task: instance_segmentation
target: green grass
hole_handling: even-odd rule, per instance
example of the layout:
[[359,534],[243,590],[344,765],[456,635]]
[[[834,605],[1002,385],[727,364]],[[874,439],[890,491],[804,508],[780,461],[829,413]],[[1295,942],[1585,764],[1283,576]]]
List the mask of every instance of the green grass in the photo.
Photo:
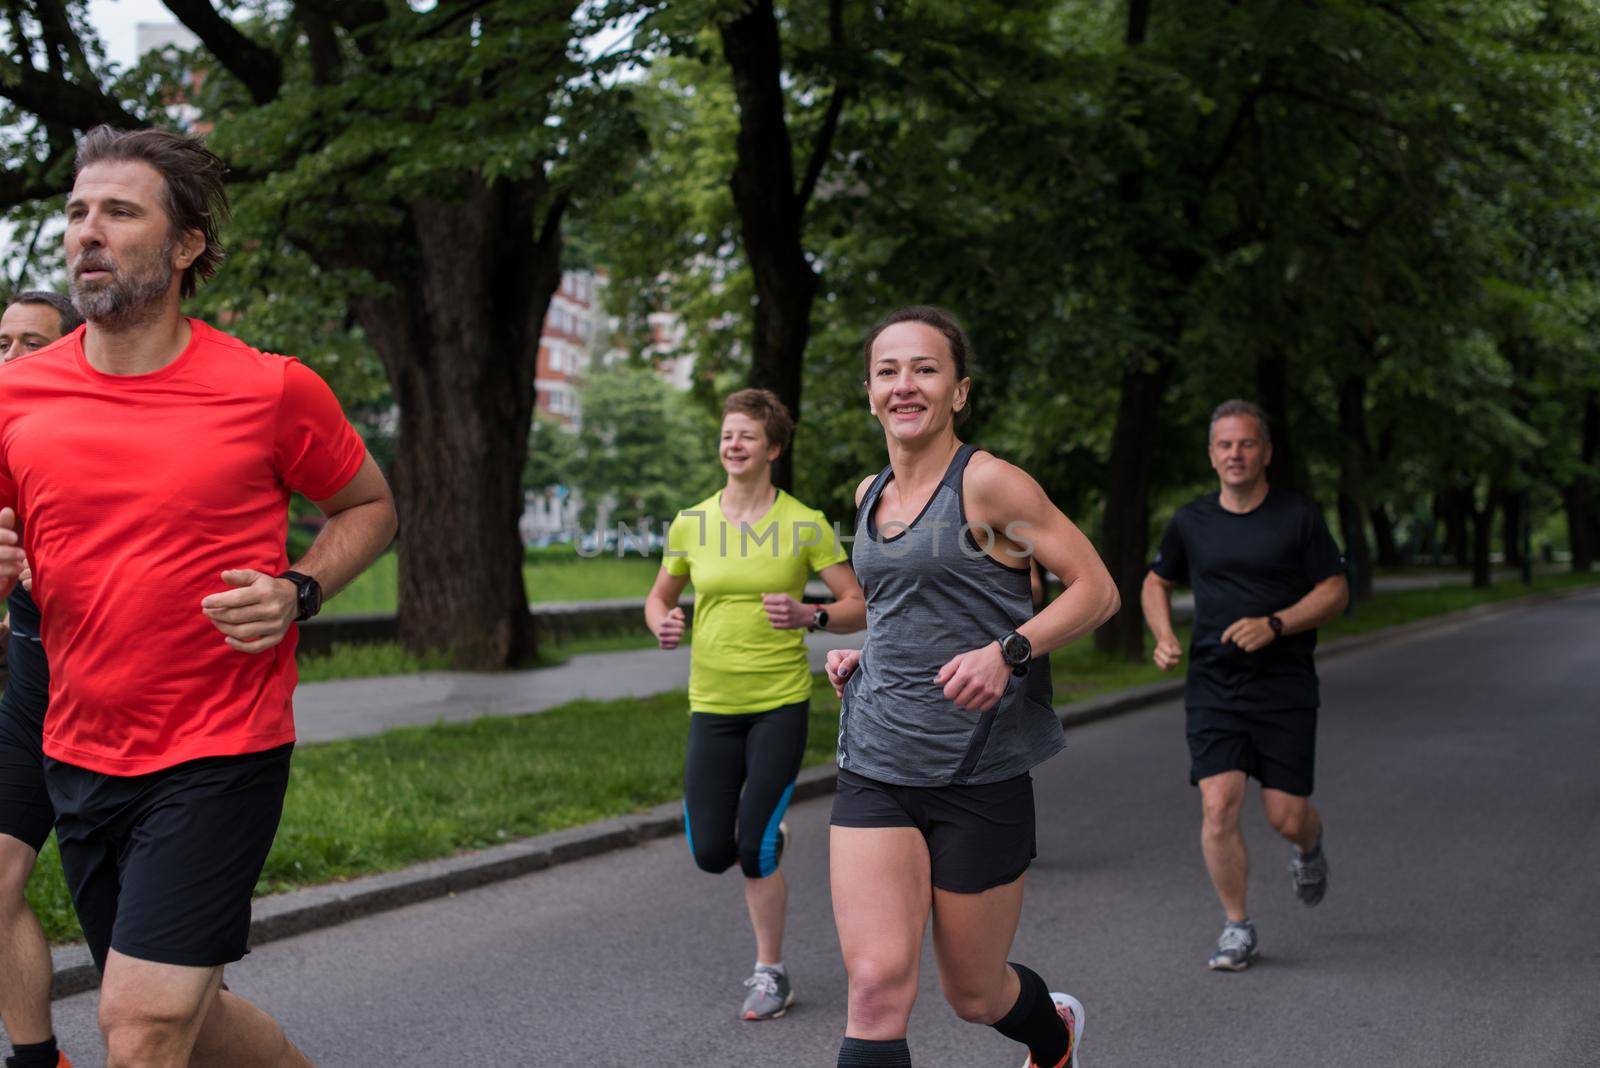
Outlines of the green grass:
[[[266,893],[384,870],[643,809],[681,796],[683,751],[687,728],[687,698],[682,691],[641,699],[573,702],[543,714],[394,730],[379,736],[303,747],[296,753],[283,821],[256,893]],[[41,855],[27,893],[52,942],[81,938],[62,884],[53,838]],[[807,765],[831,761],[838,727],[838,701],[819,676],[814,685]]]
[[[530,602],[539,602],[642,598],[647,594],[660,566],[657,559],[628,556],[603,555],[586,559],[570,549],[562,554],[542,553],[539,559],[524,563],[524,579]],[[393,614],[396,609],[398,556],[391,552],[382,556],[358,578],[327,603],[323,615]]]
[[297,657],[300,682],[318,682],[339,679],[416,673],[431,670],[446,670],[449,666],[449,655],[443,651],[419,655],[409,652],[397,641],[364,644],[334,643],[329,653]]
[[[282,827],[257,891],[263,893],[352,877],[636,811],[680,796],[687,696],[681,690],[649,698],[573,702],[537,716],[484,718],[467,724],[401,728],[379,736],[304,747],[297,752]],[[1387,594],[1360,606],[1358,615],[1324,628],[1325,638],[1357,633],[1523,594],[1520,584],[1504,583],[1483,591],[1454,587]],[[1150,663],[1126,664],[1100,657],[1086,641],[1052,655],[1058,701],[1071,701],[1118,688],[1182,676],[1161,674]],[[53,942],[80,937],[63,887],[53,839],[46,847],[27,890],[29,898]],[[814,683],[808,766],[833,759],[839,704],[820,676]],[[1600,583],[1600,574],[1542,576],[1536,591]]]

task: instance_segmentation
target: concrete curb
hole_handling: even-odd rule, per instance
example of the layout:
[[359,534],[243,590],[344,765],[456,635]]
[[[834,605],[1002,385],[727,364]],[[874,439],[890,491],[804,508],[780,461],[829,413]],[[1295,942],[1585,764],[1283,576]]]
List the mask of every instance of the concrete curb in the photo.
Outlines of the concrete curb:
[[[682,802],[675,800],[642,812],[509,843],[489,849],[428,862],[397,871],[267,896],[254,902],[251,945],[259,945],[542,870],[681,833],[683,826]],[[1549,602],[1596,592],[1594,586],[1517,597],[1331,642],[1317,651],[1320,658],[1337,656]],[[1083,726],[1182,697],[1184,685],[1181,677],[1056,707],[1065,728]],[[95,989],[99,979],[87,949],[80,944],[54,950],[54,999]],[[796,803],[833,793],[837,768],[831,763],[802,770],[791,799]]]

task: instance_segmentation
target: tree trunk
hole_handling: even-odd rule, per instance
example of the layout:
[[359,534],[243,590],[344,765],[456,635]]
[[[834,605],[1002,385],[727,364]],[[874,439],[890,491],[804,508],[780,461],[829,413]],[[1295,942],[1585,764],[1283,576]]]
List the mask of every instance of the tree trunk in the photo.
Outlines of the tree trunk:
[[537,650],[522,574],[523,553],[518,524],[524,499],[521,483],[535,396],[533,381],[540,326],[560,280],[560,201],[547,207],[542,225],[534,215],[545,191],[535,183],[503,183],[492,188],[473,178],[456,201],[420,200],[409,205],[415,240],[414,255],[394,257],[383,279],[390,293],[356,302],[355,312],[384,362],[401,415],[393,480],[400,521],[399,621],[402,642],[411,650],[448,648],[458,668],[489,670],[517,666]]
[[1471,507],[1469,494],[1459,489],[1448,489],[1436,495],[1436,513],[1444,528],[1444,547],[1454,566],[1464,569],[1471,567],[1471,549],[1468,534],[1468,513]]
[[1373,530],[1378,565],[1387,568],[1401,567],[1403,562],[1395,534],[1395,524],[1385,504],[1375,504],[1368,510]]
[[1172,368],[1171,360],[1160,359],[1154,367],[1130,370],[1124,374],[1110,454],[1106,500],[1099,549],[1122,598],[1119,612],[1095,632],[1095,646],[1102,652],[1134,662],[1144,659],[1144,634],[1140,596],[1148,564],[1149,540],[1149,494],[1153,476],[1160,409]]
[[1366,381],[1364,377],[1354,376],[1342,382],[1339,391],[1339,420],[1343,441],[1338,498],[1338,508],[1346,554],[1353,580],[1352,593],[1357,601],[1369,600],[1374,592],[1373,559],[1366,529],[1366,458],[1368,453],[1365,408]]
[[1594,468],[1600,453],[1600,391],[1590,390],[1585,400],[1579,455],[1581,462],[1588,467],[1564,487],[1562,492],[1567,521],[1572,570],[1580,572],[1589,572],[1600,552],[1600,509],[1596,503]]
[[1292,490],[1298,487],[1299,481],[1296,475],[1295,456],[1292,446],[1288,398],[1288,358],[1280,352],[1274,351],[1259,355],[1256,366],[1257,398],[1268,417],[1273,457],[1266,470],[1269,486]]
[[[730,183],[756,293],[749,385],[775,391],[796,421],[800,421],[803,358],[810,331],[810,312],[820,282],[806,258],[801,237],[804,203],[796,185],[792,148],[785,117],[780,36],[772,0],[758,0],[742,16],[723,25],[721,32],[724,54],[731,69],[739,110],[737,157]],[[774,482],[785,489],[793,486],[792,448],[785,451],[773,469]]]
[[1522,563],[1522,508],[1523,498],[1520,493],[1508,492],[1502,495],[1501,507],[1502,525],[1502,541],[1505,567],[1520,567]]
[[[1493,527],[1499,491],[1491,490],[1483,507],[1469,506],[1468,510],[1471,516],[1472,536],[1471,560],[1473,588],[1484,588],[1491,585],[1492,579],[1490,560]],[[1467,490],[1463,492],[1469,501],[1472,491]]]

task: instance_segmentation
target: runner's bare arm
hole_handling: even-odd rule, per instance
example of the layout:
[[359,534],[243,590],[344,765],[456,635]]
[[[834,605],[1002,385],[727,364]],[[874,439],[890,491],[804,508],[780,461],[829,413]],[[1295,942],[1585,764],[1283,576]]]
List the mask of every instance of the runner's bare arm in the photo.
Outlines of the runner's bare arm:
[[[1319,582],[1298,602],[1276,613],[1281,622],[1283,636],[1315,629],[1337,617],[1348,605],[1348,583],[1344,574],[1335,574]],[[1247,617],[1236,621],[1223,632],[1220,641],[1232,642],[1244,652],[1253,652],[1268,645],[1279,636],[1271,629],[1269,617]]]
[[1032,645],[1035,655],[1044,655],[1091,631],[1115,614],[1121,605],[1116,586],[1089,539],[1050,500],[1038,483],[1019,467],[985,454],[970,462],[964,484],[969,522],[995,531],[1002,561],[1013,567],[1023,566],[1031,555],[1062,580],[1064,592],[1018,630]]
[[644,610],[646,625],[655,634],[662,649],[673,649],[680,643],[685,628],[686,618],[679,602],[690,581],[690,575],[673,575],[663,566],[658,572],[652,588],[647,596]]
[[1176,636],[1172,623],[1170,596],[1178,584],[1162,577],[1153,571],[1147,572],[1141,591],[1141,605],[1145,622],[1155,639],[1154,662],[1163,671],[1168,671],[1179,663],[1182,657],[1182,646]]
[[[398,527],[393,499],[383,474],[369,452],[357,472],[343,489],[329,498],[313,502],[329,519],[303,558],[291,563],[291,569],[316,579],[326,599],[332,597],[371,564],[391,542]],[[279,643],[297,614],[297,589],[292,582],[251,569],[224,570],[221,580],[235,588],[203,598],[200,606],[233,649],[256,654]]]
[[15,585],[22,570],[27,564],[25,554],[21,546],[14,509],[8,506],[0,509],[0,597],[7,597]]

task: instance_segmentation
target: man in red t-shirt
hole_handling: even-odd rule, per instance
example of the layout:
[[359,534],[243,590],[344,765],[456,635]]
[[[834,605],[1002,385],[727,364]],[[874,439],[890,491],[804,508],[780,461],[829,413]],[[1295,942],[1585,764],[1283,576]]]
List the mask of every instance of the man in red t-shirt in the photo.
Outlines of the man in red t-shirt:
[[[247,953],[251,895],[279,824],[292,751],[296,627],[369,564],[393,539],[396,515],[386,482],[325,383],[296,359],[262,353],[180,312],[180,303],[222,260],[216,231],[227,210],[221,161],[192,139],[157,130],[120,131],[91,130],[79,148],[65,236],[72,296],[88,325],[0,369],[0,594],[7,592],[27,558],[53,678],[44,732],[45,772],[67,881],[89,946],[103,973],[100,1016],[111,1068],[198,1063],[292,1067],[310,1064],[266,1013],[222,989],[222,967]],[[298,490],[329,516],[322,534],[291,570],[285,548],[288,496]]]

